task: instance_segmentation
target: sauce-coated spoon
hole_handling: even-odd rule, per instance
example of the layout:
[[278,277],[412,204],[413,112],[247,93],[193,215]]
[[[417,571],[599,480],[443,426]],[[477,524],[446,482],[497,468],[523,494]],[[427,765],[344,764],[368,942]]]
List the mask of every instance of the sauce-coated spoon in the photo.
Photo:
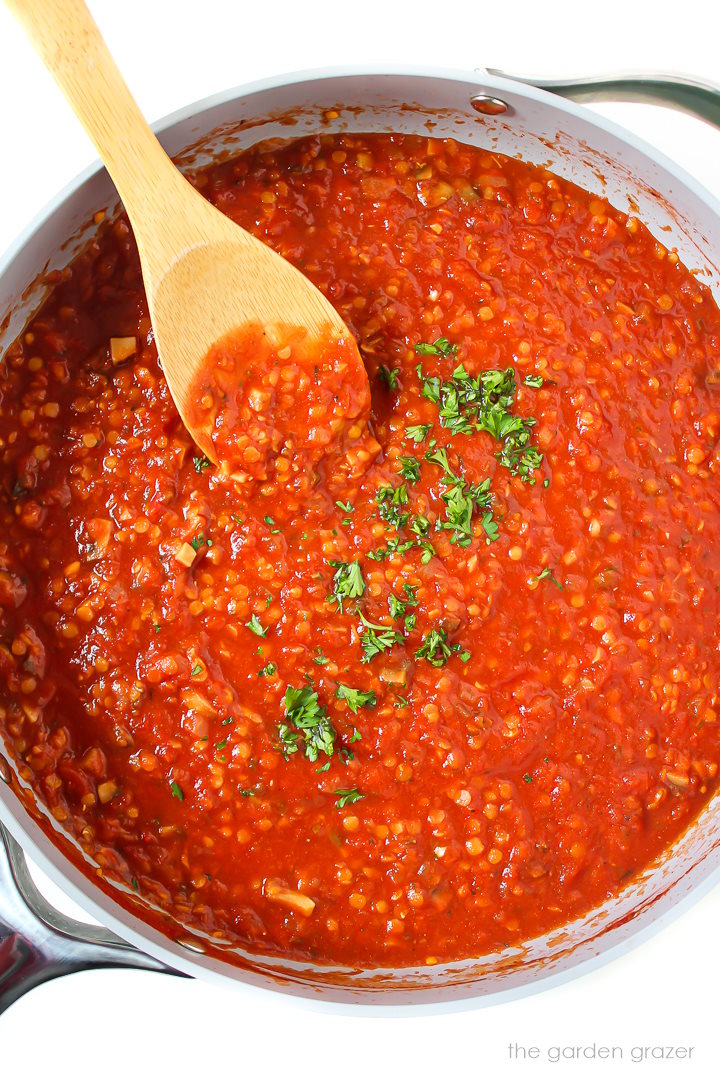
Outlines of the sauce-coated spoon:
[[[123,200],[135,234],[157,347],[167,382],[182,419],[206,456],[236,475],[266,477],[268,460],[286,454],[285,471],[294,451],[314,441],[313,464],[332,443],[349,433],[352,442],[368,415],[370,395],[368,379],[353,336],[329,302],[302,273],[207,202],[176,169],[141,114],[83,0],[6,0],[94,143]],[[231,408],[217,409],[218,402],[228,403],[228,382],[242,380],[247,351],[260,341],[262,349],[253,359],[251,400],[241,392]],[[267,380],[263,365],[282,370],[282,401],[276,392],[277,378]],[[331,384],[323,397],[306,374],[314,369],[316,384],[329,374]],[[225,363],[220,387],[214,384],[213,364]],[[295,382],[287,360],[299,351]],[[314,415],[304,424],[302,413],[305,400]],[[242,434],[218,430],[234,422]],[[218,353],[217,344],[223,338],[229,345]]]

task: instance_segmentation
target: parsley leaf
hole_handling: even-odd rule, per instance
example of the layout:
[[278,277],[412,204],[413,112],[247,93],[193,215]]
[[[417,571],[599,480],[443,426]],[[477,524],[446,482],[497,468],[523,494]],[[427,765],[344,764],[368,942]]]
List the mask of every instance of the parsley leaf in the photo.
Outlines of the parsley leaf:
[[329,565],[336,569],[332,584],[332,593],[326,597],[326,602],[337,604],[338,611],[343,612],[343,603],[345,599],[354,599],[362,596],[365,591],[365,583],[362,575],[362,571],[358,559],[348,563],[330,559]]
[[420,480],[420,463],[418,459],[411,455],[400,456],[400,471],[403,478],[409,482],[416,483]]
[[329,759],[334,754],[336,733],[327,715],[325,707],[320,705],[317,694],[309,684],[297,689],[291,686],[287,688],[284,701],[285,722],[279,724],[278,731],[282,749],[286,759],[298,751],[300,737],[303,741],[305,756],[314,763],[322,751]]
[[493,518],[492,509],[483,516],[481,523],[482,527],[486,534],[486,543],[489,544],[496,541],[499,535],[499,527]]
[[432,628],[425,636],[420,646],[415,653],[416,659],[425,658],[433,667],[441,667],[449,660],[452,654],[452,650],[447,644],[447,632],[441,628]]
[[407,523],[409,516],[408,512],[403,512],[400,508],[409,502],[409,498],[406,484],[402,484],[395,488],[388,486],[381,487],[376,494],[376,501],[378,505],[380,517],[399,530]]
[[355,689],[343,684],[338,684],[336,693],[336,697],[347,702],[349,708],[353,713],[357,714],[359,708],[365,706],[373,708],[376,706],[376,695],[374,691],[363,691]]
[[172,781],[170,786],[172,796],[177,798],[180,802],[184,800],[184,794],[180,786],[176,781]]
[[245,625],[254,634],[262,638],[266,636],[267,632],[267,628],[264,628],[256,614],[253,614],[250,619]]
[[477,485],[466,485],[463,480],[457,479],[441,496],[446,505],[446,519],[436,522],[436,529],[451,531],[450,541],[464,547],[469,545],[473,537],[472,518],[475,507],[485,510],[489,509],[491,499],[490,490],[490,479],[488,478]]
[[407,633],[414,628],[416,621],[416,616],[413,614],[406,615],[407,608],[417,606],[418,602],[416,595],[418,587],[405,584],[404,589],[406,595],[405,599],[398,599],[395,595],[391,593],[388,598],[388,605],[391,617],[396,621],[404,617],[405,621],[405,632]]
[[356,787],[352,789],[336,789],[333,794],[340,796],[337,801],[337,807],[343,809],[346,805],[351,804],[365,797]]
[[434,627],[426,634],[420,646],[415,653],[415,657],[426,659],[433,667],[441,667],[445,665],[454,653],[460,653],[460,659],[465,663],[471,654],[466,650],[462,651],[462,646],[458,643],[449,646],[447,639],[447,632],[441,627]]
[[382,561],[392,554],[404,554],[415,546],[415,541],[410,540],[402,541],[398,538],[391,538],[387,543],[386,547],[367,552],[367,557],[378,562]]
[[406,438],[409,438],[413,440],[416,445],[424,441],[432,427],[432,424],[419,424],[417,425],[411,425],[406,428]]
[[362,659],[362,663],[368,663],[377,655],[391,649],[396,644],[403,641],[402,635],[390,627],[369,622],[360,612],[360,618],[365,628],[361,636],[361,642],[364,655]]
[[447,451],[443,446],[426,451],[425,458],[428,462],[438,464],[443,470],[445,475],[445,479],[451,482],[459,482],[460,478],[455,475],[450,466]]
[[196,473],[201,474],[206,469],[212,467],[212,462],[204,456],[193,456],[193,463]]
[[564,586],[558,581],[554,575],[552,568],[548,566],[544,568],[541,572],[533,577],[532,581],[539,582],[545,579],[549,579],[558,589],[563,590]]
[[277,672],[277,668],[274,662],[270,661],[267,665],[258,671],[258,677],[271,677]]
[[443,337],[438,337],[433,344],[421,342],[415,345],[415,351],[420,355],[430,355],[448,357],[457,353],[457,344],[451,344],[447,338]]
[[496,455],[501,464],[523,480],[532,484],[536,481],[532,474],[542,464],[543,456],[530,442],[531,432],[536,423],[533,417],[523,417],[511,412],[516,392],[515,372],[513,368],[484,370],[472,377],[461,363],[455,370],[449,380],[424,376],[421,365],[416,369],[423,384],[423,396],[437,405],[441,424],[454,435],[485,431],[503,445]]
[[533,388],[538,388],[542,387],[544,380],[543,376],[530,374],[525,376],[524,383],[527,386]]
[[201,546],[205,545],[209,548],[213,546],[213,542],[211,538],[207,538],[202,534],[197,535],[199,536],[193,538],[190,542],[191,547],[197,552]]
[[389,389],[393,390],[397,388],[397,380],[400,373],[399,369],[390,369],[385,364],[381,364],[378,370],[378,375],[386,384]]

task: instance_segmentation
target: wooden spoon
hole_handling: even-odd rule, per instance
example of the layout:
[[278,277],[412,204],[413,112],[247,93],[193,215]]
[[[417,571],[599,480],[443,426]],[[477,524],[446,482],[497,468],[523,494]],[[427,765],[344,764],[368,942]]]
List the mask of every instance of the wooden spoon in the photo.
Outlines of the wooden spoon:
[[[287,340],[301,341],[305,365],[316,346],[328,362],[328,341],[333,344],[331,369],[337,386],[325,400],[337,403],[321,439],[326,444],[349,429],[356,438],[359,419],[367,418],[370,394],[367,375],[352,335],[333,307],[302,273],[207,202],[176,169],[141,114],[83,0],[6,0],[94,143],[115,184],[129,216],[137,242],[155,339],[166,380],[182,419],[204,454],[216,464],[229,444],[226,431],[217,446],[213,439],[216,416],[209,396],[207,409],[197,408],[205,381],[213,379],[205,364],[218,341],[250,328],[249,341],[257,341],[258,327],[266,345],[265,362],[276,364],[288,356]],[[273,452],[282,452],[286,437],[303,440],[296,410],[284,420],[295,431],[282,432],[282,419],[275,424]],[[243,437],[228,471],[242,471],[242,451],[249,455],[248,438]],[[227,413],[240,425],[252,415],[247,408],[237,408]],[[346,394],[338,393],[338,381],[345,386]]]

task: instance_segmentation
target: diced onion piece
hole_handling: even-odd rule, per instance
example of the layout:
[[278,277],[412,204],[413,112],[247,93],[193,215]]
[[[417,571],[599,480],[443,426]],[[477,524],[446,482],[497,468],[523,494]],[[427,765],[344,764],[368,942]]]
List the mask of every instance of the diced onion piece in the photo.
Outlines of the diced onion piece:
[[189,568],[193,563],[197,554],[194,548],[189,543],[184,542],[178,550],[175,555],[176,560],[184,566]]
[[110,351],[112,362],[116,365],[123,362],[136,353],[137,349],[137,341],[136,337],[114,337],[110,339]]
[[87,531],[93,542],[96,556],[106,554],[113,531],[113,524],[112,520],[104,518],[91,518],[87,524]]
[[98,785],[97,791],[99,800],[102,804],[106,804],[114,798],[118,794],[119,788],[115,781],[107,781]]
[[276,882],[268,881],[265,886],[265,894],[268,899],[279,903],[305,916],[311,916],[315,908],[315,901],[309,897],[295,890],[286,889]]
[[185,689],[180,696],[184,707],[194,710],[204,716],[209,717],[215,716],[217,711],[207,698],[194,689]]

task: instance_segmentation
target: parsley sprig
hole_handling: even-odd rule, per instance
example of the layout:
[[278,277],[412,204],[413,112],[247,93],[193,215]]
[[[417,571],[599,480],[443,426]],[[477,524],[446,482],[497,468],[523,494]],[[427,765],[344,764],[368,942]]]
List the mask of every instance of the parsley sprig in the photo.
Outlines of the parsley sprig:
[[327,716],[326,708],[319,703],[317,692],[308,684],[299,688],[288,686],[284,701],[285,720],[279,724],[278,731],[282,752],[286,759],[299,750],[301,739],[305,755],[311,762],[315,762],[321,752],[331,759],[335,749],[336,732]]
[[375,656],[391,649],[396,644],[402,642],[404,636],[393,628],[370,622],[360,612],[360,618],[365,629],[361,636],[363,654],[362,663],[369,663]]
[[405,584],[404,587],[405,597],[401,600],[392,593],[388,596],[388,605],[390,614],[393,620],[404,619],[404,627],[406,635],[415,627],[417,619],[414,612],[407,613],[408,607],[416,607],[418,604],[416,593],[418,587]]
[[374,691],[364,691],[350,687],[341,683],[337,685],[336,696],[337,698],[345,701],[352,712],[356,715],[360,707],[367,707],[374,708],[376,705],[376,695]]
[[[503,445],[496,455],[501,465],[509,469],[511,473],[530,483],[536,483],[533,473],[542,464],[542,454],[530,442],[531,432],[537,421],[532,417],[523,417],[512,412],[516,391],[515,371],[512,367],[482,371],[473,377],[462,364],[458,365],[448,381],[436,376],[424,376],[421,363],[417,365],[417,373],[423,384],[422,395],[437,406],[441,424],[454,435],[485,431]],[[420,355],[428,355],[427,347],[415,346]],[[451,354],[441,351],[443,357]]]
[[348,563],[335,560],[330,560],[328,564],[336,570],[332,583],[332,591],[326,598],[327,603],[336,603],[338,611],[343,612],[343,604],[346,599],[353,599],[361,597],[365,591],[365,584],[358,559]]
[[376,500],[380,517],[398,530],[406,526],[410,514],[401,508],[409,503],[408,486],[404,483],[396,487],[389,485],[379,488],[376,494]]
[[469,651],[463,649],[459,643],[449,645],[447,631],[442,627],[434,627],[424,637],[420,646],[415,653],[415,658],[424,659],[434,667],[441,667],[445,665],[454,653],[460,653],[460,659],[465,663],[470,656]]
[[533,576],[532,581],[539,582],[548,578],[558,589],[563,590],[564,586],[557,580],[551,567],[547,566],[538,574]]
[[338,796],[337,803],[338,808],[342,809],[347,805],[354,803],[365,797],[356,787],[351,789],[335,789],[334,794]]

